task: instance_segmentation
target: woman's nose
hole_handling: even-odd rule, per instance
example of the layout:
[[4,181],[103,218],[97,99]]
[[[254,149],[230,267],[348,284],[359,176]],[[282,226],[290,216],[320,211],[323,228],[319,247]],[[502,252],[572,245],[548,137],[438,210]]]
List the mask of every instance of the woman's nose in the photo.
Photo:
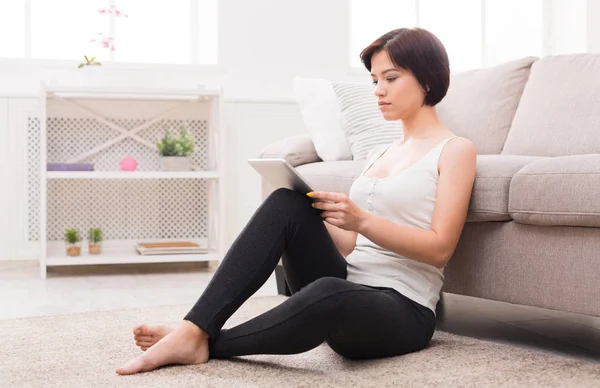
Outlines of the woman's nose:
[[385,95],[385,91],[383,89],[380,85],[382,84],[378,83],[375,88],[374,92],[375,96],[380,97]]

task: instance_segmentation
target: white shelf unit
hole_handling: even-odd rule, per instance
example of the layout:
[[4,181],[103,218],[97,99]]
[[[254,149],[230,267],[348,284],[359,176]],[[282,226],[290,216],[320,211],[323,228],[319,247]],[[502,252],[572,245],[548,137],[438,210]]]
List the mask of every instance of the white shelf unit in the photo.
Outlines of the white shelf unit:
[[[169,89],[110,87],[58,87],[42,84],[40,92],[39,147],[39,212],[40,272],[42,279],[47,277],[47,268],[53,266],[208,261],[219,261],[224,253],[224,208],[225,139],[221,88]],[[184,125],[195,137],[196,149],[191,157],[194,167],[191,171],[161,171],[156,143],[166,129],[175,130]],[[206,254],[139,255],[134,245],[140,242],[177,241],[194,241],[209,248]],[[67,257],[62,235],[66,228],[78,228],[82,235],[81,256]],[[100,255],[88,254],[85,238],[89,227],[101,227],[105,236]],[[94,171],[47,171],[48,162],[94,163]],[[119,161],[128,155],[138,159],[137,171],[120,171]]]
[[160,171],[134,171],[130,172],[118,171],[48,171],[46,174],[47,179],[217,179],[220,174],[216,171],[174,171],[170,172]]

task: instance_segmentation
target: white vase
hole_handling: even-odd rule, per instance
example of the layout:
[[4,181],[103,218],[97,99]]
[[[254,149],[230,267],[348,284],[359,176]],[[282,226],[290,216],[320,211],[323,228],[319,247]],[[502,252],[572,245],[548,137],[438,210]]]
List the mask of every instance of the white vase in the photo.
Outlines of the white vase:
[[78,82],[80,86],[98,86],[101,82],[101,78],[103,70],[101,66],[97,65],[86,65],[81,68],[77,69],[78,78]]
[[173,156],[166,157],[162,156],[161,159],[161,166],[163,171],[187,171],[191,170],[191,161],[189,157]]

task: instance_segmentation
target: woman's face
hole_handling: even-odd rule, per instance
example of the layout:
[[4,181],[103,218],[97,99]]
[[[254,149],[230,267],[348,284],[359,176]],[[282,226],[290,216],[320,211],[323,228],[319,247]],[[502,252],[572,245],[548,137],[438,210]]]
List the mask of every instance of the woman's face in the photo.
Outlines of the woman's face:
[[387,51],[383,50],[373,55],[371,62],[371,74],[375,88],[374,92],[379,102],[379,107],[385,120],[400,120],[410,116],[417,110],[422,107],[425,96],[424,91],[419,83],[412,73],[408,70],[396,67],[389,58]]

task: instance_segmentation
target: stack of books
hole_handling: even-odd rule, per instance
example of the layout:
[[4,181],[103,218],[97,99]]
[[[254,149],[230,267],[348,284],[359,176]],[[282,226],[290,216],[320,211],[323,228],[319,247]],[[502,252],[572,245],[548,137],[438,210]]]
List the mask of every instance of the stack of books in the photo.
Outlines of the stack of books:
[[178,242],[175,241],[171,242],[142,243],[136,244],[136,250],[142,255],[161,255],[184,254],[190,254],[207,253],[208,249],[196,243],[185,241],[180,241]]

